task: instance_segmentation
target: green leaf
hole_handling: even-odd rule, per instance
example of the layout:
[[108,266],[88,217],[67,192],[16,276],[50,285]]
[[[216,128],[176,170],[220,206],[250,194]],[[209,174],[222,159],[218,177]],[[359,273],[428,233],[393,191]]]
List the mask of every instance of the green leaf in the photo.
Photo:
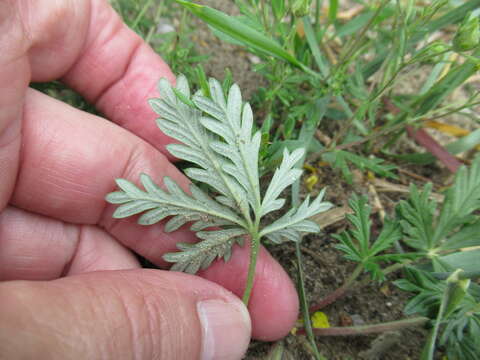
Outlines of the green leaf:
[[[107,195],[106,200],[119,205],[114,214],[117,219],[139,214],[138,223],[149,226],[165,219],[164,232],[172,232],[187,224],[201,240],[198,244],[182,244],[178,246],[181,252],[166,255],[165,260],[176,263],[171,269],[193,273],[210,265],[215,258],[222,257],[226,260],[230,258],[232,245],[242,243],[245,235],[251,235],[253,245],[258,247],[261,236],[265,236],[276,243],[288,239],[297,242],[304,232],[318,232],[318,225],[307,218],[330,209],[331,203],[322,202],[324,191],[311,203],[308,197],[300,207],[292,209],[273,223],[261,229],[261,217],[284,206],[285,200],[277,197],[301,175],[301,170],[293,168],[303,156],[306,150],[299,146],[291,153],[285,149],[282,163],[275,173],[262,201],[260,191],[258,161],[261,137],[260,131],[254,132],[254,123],[252,110],[249,104],[243,102],[239,87],[235,84],[231,85],[226,98],[222,84],[212,78],[208,82],[208,88],[192,96],[185,76],[178,76],[175,89],[165,78],[159,82],[160,98],[150,100],[151,106],[160,117],[157,121],[159,128],[166,134],[181,142],[168,145],[167,149],[177,158],[191,162],[196,166],[184,169],[185,174],[190,178],[204,184],[202,188],[191,185],[188,193],[170,178],[165,176],[163,187],[158,186],[148,175],[140,175],[144,190],[124,179],[116,180],[120,190]],[[249,273],[249,285],[253,284],[254,266]],[[207,190],[213,190],[214,198],[210,197]],[[223,227],[223,230],[212,230],[216,227]]]
[[338,0],[330,0],[329,3],[329,5],[328,18],[331,23],[335,22],[337,16],[338,8]]
[[[189,186],[192,196],[183,191],[174,181],[167,177],[164,178],[164,183],[168,191],[166,191],[157,186],[148,175],[142,174],[141,178],[142,184],[146,191],[142,191],[133,184],[120,178],[117,182],[123,191],[122,196],[123,198],[122,205],[117,208],[113,215],[116,218],[123,218],[145,212],[138,220],[141,225],[150,225],[162,220],[167,217],[172,216],[164,231],[170,232],[174,230],[188,222],[201,220],[208,222],[215,223],[219,221],[234,225],[246,226],[244,221],[230,209],[216,202],[205,193],[197,187],[193,185]],[[116,191],[113,196],[113,200],[116,200],[120,197]],[[109,195],[107,199],[108,202],[111,196]]]
[[168,253],[163,256],[164,260],[170,262],[175,263],[170,270],[177,271],[183,271],[194,275],[198,270],[207,268],[215,259],[223,257],[226,262],[231,256],[231,251],[232,247],[236,242],[242,245],[246,233],[245,229],[237,228],[233,229],[213,231],[206,231],[198,232],[197,236],[203,240],[195,244],[178,243],[177,246],[180,252]]
[[424,188],[420,193],[414,183],[410,187],[410,196],[408,201],[402,200],[397,206],[397,213],[399,214],[404,233],[408,236],[404,241],[410,246],[419,250],[423,250],[427,252],[434,247],[434,215],[436,208],[436,203],[430,199],[432,184],[425,184]]
[[457,172],[454,184],[447,192],[445,198],[435,231],[434,240],[437,244],[445,237],[449,235],[457,226],[461,225],[469,220],[472,213],[480,208],[480,157],[476,157],[469,170],[463,165]]
[[265,236],[275,243],[279,243],[286,239],[296,242],[300,240],[301,234],[303,232],[318,232],[320,229],[316,223],[307,219],[316,214],[329,210],[332,206],[332,204],[328,202],[322,202],[325,190],[323,190],[312,203],[308,196],[298,208],[293,208],[281,217],[261,230],[260,236]]
[[335,247],[345,253],[345,257],[350,260],[361,263],[366,271],[371,273],[373,278],[382,280],[384,276],[378,264],[379,261],[399,260],[403,258],[412,256],[407,254],[396,255],[390,254],[383,256],[378,254],[386,250],[391,247],[393,243],[400,240],[402,235],[399,223],[392,220],[386,219],[384,227],[374,242],[371,241],[371,226],[372,224],[370,220],[371,208],[368,204],[368,200],[366,196],[359,197],[354,194],[349,202],[354,214],[347,214],[346,217],[353,227],[349,230],[343,232],[338,235],[333,236],[341,242]]
[[453,235],[445,240],[440,246],[440,250],[455,250],[468,247],[480,246],[480,220],[478,220],[474,223],[463,227],[457,232]]
[[282,19],[286,14],[286,10],[285,1],[287,0],[272,0],[271,3],[272,9],[275,17],[277,21]]
[[[467,61],[464,63],[459,65],[453,66],[449,72],[444,76],[423,95],[417,98],[410,107],[414,109],[412,113],[414,117],[418,117],[427,113],[439,105],[450,93],[456,89],[475,73],[477,70],[477,65],[471,61]],[[480,50],[477,50],[472,57],[476,57],[480,55]]]
[[303,149],[297,149],[290,154],[287,149],[284,149],[284,153],[282,163],[275,173],[269,185],[263,198],[261,212],[262,216],[272,211],[278,210],[282,206],[284,201],[280,202],[278,197],[284,189],[296,181],[302,173],[302,170],[295,168],[296,163],[302,158],[305,152]]
[[375,13],[374,11],[367,11],[362,14],[358,15],[350,21],[338,27],[336,33],[337,37],[345,37],[353,34],[358,31],[366,25],[371,19]]
[[397,179],[397,176],[392,172],[396,167],[390,164],[385,164],[382,159],[376,158],[372,156],[368,158],[342,150],[336,150],[324,154],[323,159],[331,164],[335,168],[340,169],[348,183],[352,183],[353,177],[349,165],[350,164],[363,170],[367,169],[381,176]]
[[258,162],[258,155],[260,147],[261,134],[257,131],[252,137],[253,121],[253,114],[249,104],[243,104],[239,87],[235,83],[230,89],[226,103],[218,81],[211,79],[210,84],[210,92],[212,96],[212,100],[203,96],[197,95],[193,97],[193,101],[198,108],[212,116],[211,118],[203,117],[200,121],[203,126],[223,138],[225,142],[210,141],[210,147],[219,158],[225,158],[229,161],[223,161],[222,170],[238,182],[243,189],[250,205],[255,212],[259,210],[260,204],[260,192]]
[[311,51],[319,70],[324,78],[325,78],[329,75],[329,71],[328,64],[321,52],[318,43],[316,36],[309,17],[307,16],[303,17],[303,22],[306,39]]
[[218,30],[226,34],[247,46],[270,55],[287,61],[296,66],[301,66],[301,63],[292,55],[283,49],[277,42],[258,31],[248,26],[229,15],[209,7],[182,0],[175,0],[209,25]]
[[466,272],[471,272],[478,271],[479,267],[480,249],[476,249],[478,250],[463,251],[450,254],[442,256],[441,260],[445,263],[452,269],[457,269],[461,268]]

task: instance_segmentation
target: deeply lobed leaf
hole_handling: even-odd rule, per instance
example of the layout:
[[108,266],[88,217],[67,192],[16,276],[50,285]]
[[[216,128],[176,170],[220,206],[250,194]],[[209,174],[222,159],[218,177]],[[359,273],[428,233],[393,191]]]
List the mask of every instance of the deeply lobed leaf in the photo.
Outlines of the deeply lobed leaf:
[[297,208],[292,209],[283,216],[263,229],[259,227],[261,218],[268,213],[280,209],[286,201],[278,196],[301,176],[301,170],[295,168],[297,162],[304,157],[304,149],[298,149],[291,153],[285,150],[281,165],[274,174],[262,201],[260,192],[258,158],[261,136],[260,132],[253,133],[253,115],[250,105],[243,103],[239,87],[235,83],[230,89],[226,98],[220,83],[212,78],[208,82],[209,98],[198,93],[192,96],[186,78],[179,75],[175,89],[165,78],[160,81],[159,90],[162,98],[150,100],[150,104],[160,117],[157,121],[159,128],[166,134],[181,142],[166,146],[170,153],[180,159],[188,161],[195,166],[184,170],[187,176],[204,185],[214,193],[213,198],[205,191],[194,185],[190,185],[190,194],[182,190],[172,179],[165,177],[163,187],[157,186],[148,175],[141,175],[142,190],[125,179],[118,179],[117,184],[121,191],[115,191],[107,196],[107,201],[119,205],[113,217],[122,218],[139,214],[138,222],[147,226],[163,220],[165,232],[174,231],[188,223],[201,242],[195,244],[178,244],[179,252],[164,255],[165,260],[175,263],[171,269],[193,273],[208,266],[217,258],[229,259],[233,244],[242,242],[246,234],[257,240],[264,236],[277,243],[285,240],[298,241],[304,232],[318,232],[318,225],[307,218],[331,208],[331,203],[322,202],[324,191],[313,202],[308,198]]

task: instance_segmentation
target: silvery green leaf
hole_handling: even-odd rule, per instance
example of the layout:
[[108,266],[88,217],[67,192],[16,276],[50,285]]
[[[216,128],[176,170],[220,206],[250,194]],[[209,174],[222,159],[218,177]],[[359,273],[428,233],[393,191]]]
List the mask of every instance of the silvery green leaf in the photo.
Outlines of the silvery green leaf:
[[260,204],[260,190],[258,176],[258,155],[261,137],[260,131],[252,137],[251,130],[253,126],[253,115],[249,105],[243,105],[240,91],[237,85],[233,85],[230,89],[227,101],[225,104],[225,97],[220,93],[221,85],[215,80],[211,80],[210,85],[212,96],[212,100],[199,95],[195,96],[193,100],[197,107],[213,117],[206,120],[202,119],[201,122],[206,128],[222,138],[226,142],[216,141],[210,141],[210,147],[216,154],[229,160],[231,164],[225,165],[221,168],[234,177],[244,189],[248,197],[248,201],[255,213],[258,212]]
[[142,212],[148,210],[155,208],[157,205],[156,203],[149,200],[134,200],[136,201],[131,201],[120,206],[116,209],[112,216],[115,218],[125,218]]
[[251,136],[253,124],[253,113],[251,107],[249,103],[246,103],[243,108],[242,118],[241,133],[241,138],[244,139],[249,139]]
[[188,81],[184,75],[181,75],[177,77],[176,82],[176,89],[180,91],[183,95],[189,98],[190,96],[190,90],[189,86]]
[[217,154],[222,156],[228,159],[235,164],[242,161],[241,157],[236,148],[223,142],[215,141],[210,142],[210,146]]
[[129,201],[131,199],[130,198],[125,192],[121,191],[117,191],[115,192],[109,193],[106,197],[106,201],[112,204],[121,204]]
[[227,105],[227,113],[232,129],[240,129],[240,119],[242,111],[242,99],[241,95],[240,90],[237,84],[233,84],[229,91]]
[[210,131],[219,136],[224,138],[227,143],[233,143],[235,140],[231,135],[226,125],[220,122],[209,117],[201,117],[200,121],[203,126]]
[[[166,149],[178,158],[192,162],[202,168],[207,176],[197,176],[197,181],[201,181],[208,185],[215,183],[214,189],[220,192],[224,196],[233,199],[237,206],[235,210],[245,217],[251,213],[245,200],[245,194],[238,190],[239,187],[237,181],[223,170],[223,166],[226,160],[224,154],[217,153],[210,147],[210,143],[223,131],[230,122],[227,113],[227,105],[220,83],[210,80],[212,99],[208,99],[196,94],[191,100],[187,80],[180,76],[177,80],[177,86],[174,92],[170,83],[164,79],[159,83],[159,90],[162,97],[151,101],[152,107],[161,116],[157,121],[160,130],[184,144],[170,144]],[[202,110],[219,119],[204,120],[205,126],[201,124]],[[229,133],[224,133],[224,139],[232,142],[235,138],[232,129],[228,128]],[[241,98],[234,90],[231,97],[232,101],[241,102]],[[236,149],[229,149],[230,154],[236,154]],[[231,104],[230,109],[238,107]],[[196,105],[197,109],[191,107]]]
[[266,207],[262,208],[264,214],[265,214],[278,210],[283,207],[283,206],[285,203],[285,199],[280,199],[282,198],[269,202]]
[[302,170],[295,168],[296,163],[304,156],[304,149],[300,148],[294,151],[290,154],[287,149],[284,150],[282,163],[278,169],[276,170],[263,199],[261,212],[262,216],[268,213],[270,208],[274,208],[276,207],[270,203],[274,202],[284,189],[292,184],[301,176]]
[[266,235],[266,238],[276,244],[280,244],[284,242],[290,240],[288,241],[298,242],[301,238],[301,233],[293,229],[286,228],[286,229],[279,230],[273,233]]
[[204,168],[208,168],[210,165],[209,160],[204,157],[197,151],[191,147],[186,146],[181,144],[167,144],[167,150],[174,156],[180,159],[188,161],[198,165]]
[[161,78],[158,84],[158,90],[161,95],[164,100],[171,104],[177,105],[177,98],[172,89],[172,87],[169,81],[165,78]]
[[[196,94],[192,99],[195,105],[201,110],[215,119],[221,121],[225,116],[225,109],[221,107],[215,102],[208,98],[200,94]],[[224,134],[219,134],[222,135]]]
[[161,198],[163,198],[165,194],[164,190],[162,189],[155,183],[154,182],[151,177],[146,174],[142,173],[140,176],[140,180],[142,185],[148,193],[154,196]]
[[136,187],[136,185],[129,181],[124,179],[116,179],[116,183],[121,190],[127,195],[131,197],[141,197],[145,195],[143,191]]
[[218,106],[225,111],[227,107],[225,100],[225,98],[221,84],[215,79],[211,78],[210,77],[209,82],[210,92],[212,99]]
[[[188,131],[185,127],[178,126],[175,122],[167,121],[164,117],[163,121],[157,120],[157,124],[160,129],[167,135],[180,141],[184,144],[199,149],[198,142]],[[174,144],[169,144],[172,145]]]
[[271,224],[267,226],[261,231],[260,235],[263,236],[276,237],[281,236],[285,236],[290,240],[292,237],[292,231],[286,232],[284,230],[291,230],[299,232],[318,232],[319,228],[318,225],[307,219],[319,213],[324,212],[331,208],[332,204],[328,202],[322,202],[324,194],[324,189],[311,204],[308,196],[298,208],[293,208],[284,215]]
[[153,209],[148,211],[142,214],[138,220],[139,225],[151,225],[156,223],[162,220],[166,217],[172,215],[172,211],[168,209],[164,208],[155,208]]
[[[129,196],[129,200],[123,203],[114,213],[114,217],[121,218],[141,213],[147,210],[151,210],[140,218],[139,222],[143,224],[150,224],[161,220],[167,216],[181,216],[171,222],[167,230],[173,229],[181,222],[180,226],[187,222],[200,220],[219,221],[227,222],[232,225],[246,226],[243,220],[230,208],[218,203],[197,187],[193,185],[189,186],[192,196],[183,191],[173,180],[168,177],[164,177],[164,184],[167,190],[166,191],[155,185],[149,176],[142,173],[141,180],[146,192],[139,189],[132,183],[121,179],[116,181],[122,189],[125,197]],[[163,209],[156,212],[150,212],[154,209]],[[114,199],[120,196],[117,191]]]
[[171,268],[175,271],[184,271],[192,274],[196,273],[199,269],[208,267],[215,258],[230,257],[232,246],[238,241],[240,237],[244,237],[246,233],[245,229],[237,228],[232,229],[213,231],[202,231],[197,233],[197,236],[203,240],[195,244],[178,244],[177,247],[182,251],[174,253],[168,253],[163,256],[164,260],[175,263]]
[[[180,142],[168,145],[167,150],[177,158],[191,162],[195,167],[186,168],[185,173],[190,178],[204,184],[214,192],[214,199],[199,187],[191,185],[187,193],[169,177],[163,178],[163,183],[160,187],[147,175],[141,174],[141,180],[144,190],[125,180],[119,179],[117,183],[121,190],[107,196],[108,201],[120,205],[114,214],[118,217],[140,214],[138,222],[145,225],[165,221],[164,231],[169,232],[188,224],[191,230],[197,232],[200,242],[196,244],[177,244],[179,252],[164,255],[166,260],[175,263],[171,269],[194,273],[209,266],[217,257],[229,260],[234,243],[243,244],[245,235],[256,233],[275,242],[287,240],[298,241],[304,232],[318,231],[318,226],[307,218],[330,208],[331,204],[322,202],[323,193],[311,203],[308,197],[299,207],[289,211],[279,219],[263,229],[259,228],[260,217],[268,213],[280,209],[286,201],[278,197],[284,189],[300,177],[302,171],[293,167],[304,154],[302,148],[289,153],[286,149],[282,163],[274,175],[262,202],[260,194],[258,159],[261,140],[261,131],[252,134],[254,126],[252,109],[248,103],[244,104],[239,87],[235,84],[231,86],[226,97],[220,83],[213,79],[209,80],[210,99],[197,91],[192,98],[186,77],[178,76],[175,89],[165,78],[158,83],[161,98],[150,100],[151,107],[160,117],[156,123],[164,133]],[[205,230],[223,226],[223,230]]]
[[173,217],[165,224],[164,229],[165,232],[172,232],[178,229],[190,220],[186,217],[181,215],[178,215]]
[[230,198],[223,196],[218,196],[214,199],[218,202],[226,206],[233,208],[235,208],[236,204]]
[[217,178],[212,178],[210,173],[205,170],[197,168],[189,168],[185,170],[185,174],[193,180],[200,182],[207,183],[214,189],[219,192],[223,194],[231,192],[226,186],[224,182]]
[[202,220],[198,220],[191,225],[190,230],[197,232],[203,230],[207,228],[215,227],[219,227],[227,225],[230,225],[231,223],[227,221],[217,220],[208,221]]

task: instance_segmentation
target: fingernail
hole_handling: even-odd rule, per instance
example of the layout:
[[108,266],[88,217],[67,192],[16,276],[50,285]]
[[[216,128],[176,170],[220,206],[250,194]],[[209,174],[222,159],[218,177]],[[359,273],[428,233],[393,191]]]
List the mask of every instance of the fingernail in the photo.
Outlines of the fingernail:
[[197,303],[197,310],[202,329],[202,351],[201,360],[232,360],[241,359],[247,350],[250,341],[251,329],[251,323],[248,311],[244,305],[240,300],[234,300],[234,302],[228,302],[220,300],[207,300]]

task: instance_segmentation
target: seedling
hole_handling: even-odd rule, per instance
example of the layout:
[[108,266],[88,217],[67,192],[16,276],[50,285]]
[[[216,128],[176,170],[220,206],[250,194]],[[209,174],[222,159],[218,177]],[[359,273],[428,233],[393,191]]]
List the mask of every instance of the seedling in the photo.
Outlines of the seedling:
[[106,199],[110,203],[120,205],[112,215],[117,219],[139,214],[138,224],[151,225],[168,218],[164,226],[165,232],[172,232],[187,224],[200,240],[197,244],[178,243],[179,252],[164,254],[164,260],[174,263],[172,270],[183,271],[193,274],[208,267],[217,257],[229,261],[234,243],[242,245],[248,237],[251,245],[250,261],[243,301],[248,304],[254,280],[255,267],[260,243],[265,238],[274,243],[280,243],[287,240],[298,242],[303,233],[318,232],[319,226],[308,218],[331,208],[331,204],[323,201],[324,189],[312,202],[309,196],[297,207],[292,207],[282,216],[270,223],[261,222],[265,216],[282,208],[286,202],[281,196],[282,192],[299,178],[303,171],[295,167],[304,154],[304,149],[297,149],[291,153],[285,149],[283,153],[283,159],[262,196],[259,177],[258,160],[261,136],[260,131],[254,131],[253,115],[249,103],[243,103],[239,87],[234,84],[229,88],[227,99],[219,82],[213,79],[209,81],[209,97],[200,91],[192,96],[186,77],[179,76],[175,88],[165,79],[160,80],[159,87],[161,98],[150,100],[150,105],[160,117],[156,123],[164,133],[182,143],[168,145],[167,149],[175,157],[190,162],[195,166],[186,169],[184,174],[203,187],[192,184],[187,193],[168,177],[163,178],[163,186],[159,186],[145,173],[139,177],[144,190],[124,179],[115,180],[120,190],[109,194]]

